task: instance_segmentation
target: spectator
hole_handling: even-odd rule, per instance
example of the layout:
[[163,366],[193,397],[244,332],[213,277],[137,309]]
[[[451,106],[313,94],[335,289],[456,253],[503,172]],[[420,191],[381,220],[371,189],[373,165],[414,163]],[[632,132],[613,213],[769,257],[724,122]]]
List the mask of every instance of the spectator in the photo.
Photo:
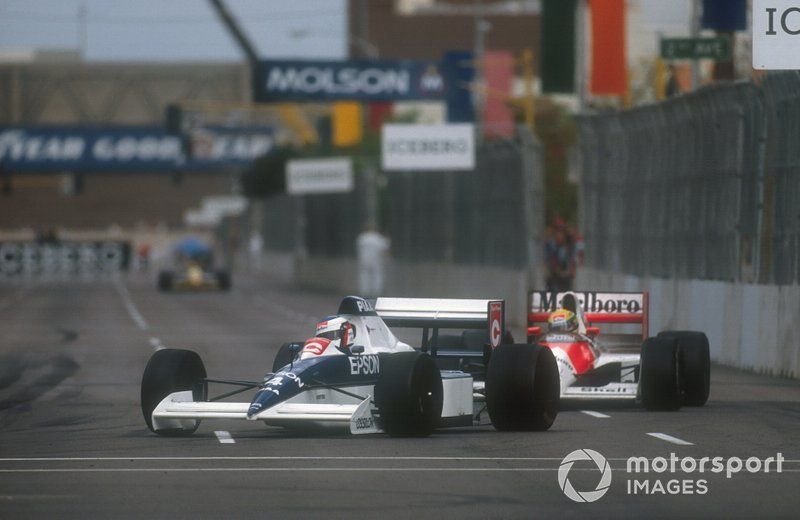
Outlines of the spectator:
[[575,237],[571,234],[564,221],[560,216],[555,216],[552,226],[548,229],[545,244],[545,261],[547,273],[546,282],[547,290],[560,292],[572,290],[576,269],[576,256]]
[[365,229],[357,238],[356,249],[357,247],[359,279],[359,287],[360,295],[364,297],[376,297],[382,295],[384,284],[384,271],[390,245],[389,239],[385,237],[372,225],[367,225]]

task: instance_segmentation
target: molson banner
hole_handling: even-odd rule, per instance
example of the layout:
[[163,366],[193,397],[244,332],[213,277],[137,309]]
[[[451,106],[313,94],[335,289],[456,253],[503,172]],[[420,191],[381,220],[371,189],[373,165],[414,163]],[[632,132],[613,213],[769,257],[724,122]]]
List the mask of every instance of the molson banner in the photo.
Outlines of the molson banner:
[[260,62],[260,66],[254,77],[254,101],[259,102],[284,101],[331,101],[335,100],[390,101],[425,99],[444,99],[447,87],[439,62],[400,60],[303,61],[267,60]]
[[[37,171],[108,171],[198,169],[246,163],[271,150],[274,143],[273,130],[269,128],[236,128],[232,129],[206,128],[191,132],[186,143],[178,136],[166,133],[160,126],[122,127],[55,127],[0,127],[0,162],[6,170],[14,172]],[[189,143],[193,152],[188,160],[185,152]]]

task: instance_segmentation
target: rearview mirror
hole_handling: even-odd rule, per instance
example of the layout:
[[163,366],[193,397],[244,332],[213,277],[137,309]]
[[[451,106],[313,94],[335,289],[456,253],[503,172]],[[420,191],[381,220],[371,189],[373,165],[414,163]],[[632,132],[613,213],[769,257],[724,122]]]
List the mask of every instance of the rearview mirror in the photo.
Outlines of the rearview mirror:
[[360,354],[364,353],[365,349],[366,348],[362,345],[355,345],[350,348],[351,353],[356,354]]
[[586,330],[587,335],[591,337],[595,337],[599,335],[600,331],[600,327],[587,327]]

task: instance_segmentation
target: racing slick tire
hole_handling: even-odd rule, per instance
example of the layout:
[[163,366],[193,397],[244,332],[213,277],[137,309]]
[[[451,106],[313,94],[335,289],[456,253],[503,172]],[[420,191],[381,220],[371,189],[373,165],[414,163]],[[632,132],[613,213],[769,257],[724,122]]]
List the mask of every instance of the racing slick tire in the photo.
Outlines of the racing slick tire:
[[226,291],[230,290],[231,286],[231,277],[230,273],[226,270],[218,270],[215,274],[218,286],[220,290]]
[[298,343],[283,343],[279,349],[274,359],[272,369],[272,373],[278,372],[282,368],[294,360],[299,352],[299,349],[292,352],[292,346]]
[[703,406],[707,402],[710,391],[710,355],[709,342],[706,334],[696,331],[662,331],[658,336],[668,336],[675,337],[678,343],[679,353],[679,367],[681,375],[683,399],[683,405],[690,406]]
[[560,380],[556,361],[550,349],[538,345],[522,344],[502,344],[492,352],[486,375],[486,402],[488,414],[493,425],[498,431],[544,431],[550,428],[558,413],[560,394]]
[[198,354],[192,351],[180,349],[162,349],[155,352],[151,357],[145,369],[141,384],[141,406],[145,421],[150,430],[160,435],[171,436],[179,436],[190,435],[199,427],[200,420],[186,421],[191,426],[171,429],[153,429],[152,414],[156,407],[165,397],[174,392],[190,390],[194,392],[194,399],[199,400],[197,384],[206,378],[206,371],[203,363]]
[[174,276],[172,271],[168,271],[164,270],[159,272],[157,286],[160,291],[169,291],[172,289]]
[[402,352],[390,354],[380,354],[380,376],[374,388],[374,397],[383,430],[392,437],[422,437],[429,436],[440,422],[443,404],[443,389],[440,371],[433,359],[427,354],[419,352]]
[[653,411],[674,411],[679,409],[683,400],[680,374],[678,342],[674,336],[665,335],[646,339],[642,346],[641,359],[640,392],[641,400],[646,409]]

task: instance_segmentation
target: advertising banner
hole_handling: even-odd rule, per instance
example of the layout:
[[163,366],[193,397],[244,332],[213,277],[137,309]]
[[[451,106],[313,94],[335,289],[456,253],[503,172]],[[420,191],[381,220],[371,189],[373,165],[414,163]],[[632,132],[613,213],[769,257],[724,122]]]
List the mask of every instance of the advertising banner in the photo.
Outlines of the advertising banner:
[[293,195],[332,193],[343,193],[352,191],[354,187],[353,166],[351,158],[324,158],[322,159],[297,159],[288,161],[286,169],[286,192]]
[[[245,164],[271,150],[274,144],[274,130],[268,127],[228,128],[207,127],[195,130],[186,136],[187,142],[183,141],[181,136],[166,133],[161,126],[113,127],[54,126],[50,127],[0,127],[0,162],[6,171],[15,172],[90,171],[118,171],[196,169],[212,168],[235,164]],[[190,149],[192,153],[188,161],[186,153]]]
[[800,70],[800,4],[795,0],[753,0],[753,8],[752,12],[753,26],[752,40],[753,44],[752,54],[753,68],[764,70]]
[[466,123],[439,125],[399,124],[385,124],[382,129],[382,168],[387,171],[394,170],[471,170],[475,168],[475,148],[474,125]]
[[17,241],[0,241],[0,278],[23,275],[86,274],[110,273],[127,270],[131,259],[131,245],[126,241],[109,240],[105,241],[59,241],[48,243]]
[[309,61],[289,60],[266,60],[260,62],[260,67],[254,75],[254,102],[292,101],[315,101],[319,102],[343,100],[374,101],[390,101],[432,99],[444,99],[446,89],[445,78],[440,71],[440,63],[432,61],[393,60]]

